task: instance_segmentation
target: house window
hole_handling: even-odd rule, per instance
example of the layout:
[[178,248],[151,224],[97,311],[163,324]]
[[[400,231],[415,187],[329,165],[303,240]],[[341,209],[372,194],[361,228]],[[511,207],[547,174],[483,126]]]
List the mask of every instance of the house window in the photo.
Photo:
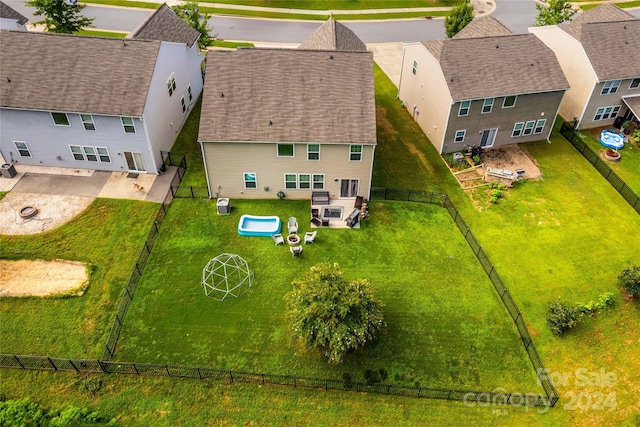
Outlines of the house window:
[[610,106],[598,108],[594,117],[594,121],[610,119],[617,117],[618,113],[620,110],[621,106]]
[[640,78],[633,78],[631,82],[629,88],[630,89],[637,89],[639,86],[640,88]]
[[543,132],[544,127],[546,123],[546,119],[541,119],[537,121],[534,130],[534,134],[539,134]]
[[414,59],[413,62],[412,70],[412,74],[415,76],[417,74],[418,64],[417,60]]
[[125,133],[136,133],[135,124],[134,126],[133,118],[129,117],[121,117],[121,119]]
[[85,130],[90,131],[94,131],[96,130],[92,115],[82,114],[80,114],[80,117],[83,124]]
[[74,145],[70,145],[70,150],[74,159],[80,161],[85,161],[84,153],[83,152],[81,147],[79,146]]
[[313,177],[313,189],[320,189],[320,190],[324,189],[324,182],[325,178],[324,174],[314,174]]
[[189,100],[192,101],[193,99],[192,89],[190,85],[189,85],[187,89],[188,95]]
[[297,178],[296,174],[285,174],[285,188],[288,189],[296,189],[297,187]]
[[512,137],[518,137],[522,135],[522,131],[524,126],[524,122],[518,122],[516,123],[515,124],[512,133]]
[[51,115],[55,124],[61,126],[70,126],[70,123],[66,114],[67,113],[55,112],[51,112]]
[[601,92],[601,95],[609,94],[613,94],[617,92],[619,85],[620,87],[621,80],[611,80],[605,82]]
[[83,146],[83,150],[86,157],[87,161],[93,162],[97,162],[98,158],[94,147],[87,146]]
[[108,151],[108,149],[104,147],[96,147],[96,150],[98,154],[100,161],[104,163],[109,163],[111,162],[110,157]]
[[300,189],[310,189],[311,187],[311,178],[310,174],[299,174],[298,178],[299,186]]
[[350,155],[349,160],[352,161],[361,161],[362,159],[362,145],[351,145],[350,148]]
[[533,130],[535,125],[535,121],[527,121],[524,128],[523,135],[529,135],[531,134]]
[[181,105],[183,113],[187,112],[186,111],[186,107],[185,100],[184,96],[182,96],[180,101],[181,103]]
[[489,113],[493,110],[492,109],[494,102],[494,98],[487,98],[485,99],[484,100],[482,110],[482,114]]
[[465,136],[466,134],[466,130],[458,130],[457,132],[456,130],[454,142],[457,143],[464,142]]
[[277,144],[277,156],[280,157],[294,157],[294,145],[292,144]]
[[14,141],[14,144],[18,152],[21,157],[31,157],[31,154],[26,143],[27,142],[19,141]]
[[167,86],[170,97],[172,95],[176,89],[175,77],[172,75],[167,82]]
[[313,161],[321,160],[320,159],[320,145],[318,144],[308,144],[307,147],[307,152],[308,160]]
[[469,113],[470,105],[471,101],[463,101],[460,103],[458,116],[467,116]]
[[244,180],[244,188],[247,189],[256,189],[257,187],[257,178],[256,173],[245,173],[243,174]]
[[507,96],[504,98],[502,108],[511,108],[515,106],[517,98],[517,95],[512,95],[514,96]]

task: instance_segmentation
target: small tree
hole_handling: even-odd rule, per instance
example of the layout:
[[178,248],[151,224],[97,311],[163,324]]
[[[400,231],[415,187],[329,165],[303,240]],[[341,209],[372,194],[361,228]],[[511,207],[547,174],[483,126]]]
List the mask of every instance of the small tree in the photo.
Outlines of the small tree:
[[570,20],[577,11],[573,8],[568,0],[549,0],[547,5],[536,3],[535,6],[538,12],[534,26],[555,25]]
[[618,277],[618,284],[624,288],[626,293],[631,297],[640,297],[640,266],[633,265],[630,267],[628,267],[623,270]]
[[209,15],[205,13],[201,18],[199,10],[199,4],[197,0],[188,0],[186,3],[177,5],[172,7],[175,13],[192,27],[200,33],[200,36],[198,40],[198,45],[200,49],[205,49],[213,43],[218,34],[211,36],[210,33],[211,29],[208,28],[208,23]]
[[83,16],[79,13],[85,8],[85,5],[79,5],[76,1],[56,0],[29,0],[26,4],[37,9],[34,13],[37,16],[45,15],[43,19],[33,24],[43,24],[48,32],[72,34],[78,32],[84,27],[90,27],[94,19]]
[[473,20],[473,13],[474,9],[468,0],[466,2],[452,9],[451,13],[444,19],[445,30],[447,38],[451,38],[454,36]]
[[564,304],[559,299],[555,302],[548,302],[547,321],[549,326],[554,334],[560,336],[570,329],[577,325],[579,318],[578,310],[575,306]]
[[369,283],[362,279],[349,281],[343,278],[338,264],[323,263],[308,270],[302,279],[293,282],[293,290],[285,296],[288,313],[292,322],[292,329],[297,337],[302,338],[309,348],[323,347],[330,364],[337,364],[348,351],[358,348],[375,338],[375,334],[385,326],[382,310],[383,305],[375,296]]

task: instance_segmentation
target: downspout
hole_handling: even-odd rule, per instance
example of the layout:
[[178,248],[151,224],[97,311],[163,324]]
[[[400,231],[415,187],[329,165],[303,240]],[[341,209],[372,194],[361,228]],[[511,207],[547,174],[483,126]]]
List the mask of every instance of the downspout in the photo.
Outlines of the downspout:
[[584,107],[576,124],[576,129],[579,129],[580,126],[587,108],[590,104],[590,102],[594,94],[594,90],[596,86],[599,82],[596,76],[596,80],[595,80],[591,90],[590,95],[586,103],[585,103]]
[[371,194],[372,183],[373,175],[372,176],[373,169],[373,165],[375,157],[375,152],[376,144],[375,144],[373,145],[372,146],[372,157],[370,170],[369,181],[369,186],[367,200],[370,200]]
[[401,84],[404,68],[403,66],[404,62],[406,49],[405,46],[407,44],[403,43],[403,49],[401,66],[400,75],[398,84],[398,88],[396,98],[399,98]]
[[567,89],[565,89],[557,108],[554,118],[553,122],[550,125],[549,132],[547,136],[547,141],[550,145],[551,143],[550,136],[551,136],[553,129],[555,121],[557,121],[557,118],[559,114],[560,105],[561,105]]
[[[209,194],[209,198],[211,199],[214,193],[212,191],[211,185],[208,168],[207,159],[205,155],[204,144],[202,141],[199,141],[201,148],[201,154],[203,159],[204,165],[205,175],[206,177],[208,190]],[[216,199],[219,195],[217,192],[216,194]]]

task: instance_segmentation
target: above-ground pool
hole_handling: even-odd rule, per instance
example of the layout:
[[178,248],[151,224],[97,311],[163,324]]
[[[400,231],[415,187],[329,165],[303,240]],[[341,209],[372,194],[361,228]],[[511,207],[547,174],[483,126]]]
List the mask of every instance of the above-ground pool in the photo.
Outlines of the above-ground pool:
[[245,236],[269,236],[280,233],[281,227],[281,221],[279,217],[275,216],[264,216],[242,215],[238,225],[238,234]]
[[602,145],[608,148],[616,149],[617,150],[623,148],[624,144],[624,135],[620,134],[611,129],[601,131],[600,141]]

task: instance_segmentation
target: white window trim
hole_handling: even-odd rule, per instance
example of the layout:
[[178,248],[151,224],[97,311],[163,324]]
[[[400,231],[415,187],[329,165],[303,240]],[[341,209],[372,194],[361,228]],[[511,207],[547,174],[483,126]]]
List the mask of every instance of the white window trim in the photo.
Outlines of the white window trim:
[[184,115],[186,113],[187,109],[185,98],[186,97],[182,96],[180,101],[182,110]]
[[[352,162],[362,162],[363,157],[364,147],[362,144],[351,144],[349,148],[349,161]],[[355,147],[358,146],[360,147],[360,151],[359,153],[355,153],[351,151],[353,146],[354,147]],[[359,159],[357,160],[352,160],[352,154],[359,154]]]
[[601,91],[601,95],[611,94],[615,94],[618,90],[621,83],[621,80],[609,80],[605,82]]
[[[594,115],[593,121],[597,121],[613,119],[617,117],[621,109],[621,105],[617,105],[613,106],[609,106],[601,107],[597,109],[595,114]],[[606,110],[610,108],[611,109],[607,116],[608,117],[604,117]],[[598,118],[598,115],[600,115],[600,118]]]
[[518,95],[514,95],[514,100],[513,105],[509,106],[506,106],[505,104],[508,97],[509,99],[509,96],[505,96],[503,100],[502,108],[504,109],[507,108],[514,108],[517,102]]
[[[524,127],[524,122],[517,122],[514,124],[514,128],[513,128],[511,137],[513,138],[522,136]],[[520,125],[520,129],[515,129],[519,126],[517,125]],[[517,135],[514,133],[518,132],[518,134]]]
[[[283,143],[276,143],[276,151],[277,157],[282,158],[294,158],[295,156],[295,144]],[[288,145],[292,146],[292,155],[280,155],[279,148],[280,145],[285,146],[283,145]]]
[[[98,157],[99,161],[102,163],[111,163],[111,155],[110,155],[107,147],[103,147],[97,146],[95,147]],[[106,151],[106,157],[110,160],[102,160],[101,155],[99,152],[100,149],[102,149]]]
[[[253,172],[243,172],[243,183],[244,189],[253,190],[257,190],[258,186],[257,173]],[[255,177],[255,181],[251,181],[246,179],[246,175],[252,175]],[[255,182],[255,187],[247,187],[247,182]]]
[[[307,190],[312,189],[313,184],[312,179],[312,174],[308,173],[301,173],[297,175],[298,183],[298,188],[302,190]],[[308,176],[309,180],[306,182],[310,185],[309,186],[308,188],[302,188],[301,185],[302,182],[300,178],[303,174],[304,175]]]
[[[540,120],[537,120],[535,126],[534,124],[534,129],[533,134],[540,134],[543,132],[544,128],[546,125],[546,119],[539,119]],[[541,127],[540,124],[540,123],[542,123]]]
[[418,67],[418,62],[414,57],[412,65],[412,73],[415,77],[417,75]]
[[[483,102],[482,110],[481,113],[484,114],[488,114],[492,112],[493,107],[495,100],[495,98],[485,98]],[[485,111],[485,107],[489,106],[489,110],[487,111]],[[487,102],[487,101],[490,101],[488,105]]]
[[[95,162],[95,163],[99,162],[99,157],[95,148],[96,147],[90,146],[84,146],[83,144],[82,148],[86,161],[91,162]],[[91,156],[95,157],[95,160],[90,160],[89,157]],[[86,151],[94,151],[91,153]]]
[[[284,176],[284,187],[287,191],[288,190],[298,189],[298,175],[295,173],[285,173]],[[287,175],[292,175],[294,179],[294,181],[287,181]],[[294,187],[289,187],[288,188],[287,183],[293,183]]]
[[[639,89],[640,87],[640,77],[636,78],[631,79],[631,81],[629,85],[629,89],[632,90]],[[634,81],[638,82],[636,86],[633,86]]]
[[536,121],[535,120],[531,120],[526,122],[523,129],[522,136],[528,136],[532,134],[535,126]]
[[[54,111],[50,112],[50,115],[55,126],[71,127],[71,123],[67,114],[68,113],[61,112],[57,112],[59,111],[53,112]],[[59,124],[55,122],[55,118],[53,116],[54,113],[58,114],[62,114],[65,116],[67,123],[68,124]]]
[[[320,153],[321,149],[320,144],[311,144],[307,144],[307,161],[320,161]],[[310,145],[317,145],[318,147],[318,151],[316,152],[314,151],[309,151],[309,149]],[[309,156],[311,154],[316,154],[317,152],[318,157],[318,159],[310,159]]]
[[176,92],[176,88],[177,86],[175,81],[175,77],[174,73],[172,73],[167,81],[167,89],[170,97]]
[[[19,157],[32,158],[32,155],[27,143],[25,142],[27,141],[21,141],[13,140],[14,146],[18,152]],[[26,150],[29,153],[28,156],[23,155],[19,152],[22,150]],[[17,144],[24,144],[25,148],[26,149],[20,149]]]
[[[468,116],[470,111],[471,101],[469,100],[464,100],[466,101],[461,101],[459,106],[458,117],[461,117]],[[463,106],[464,102],[465,103],[468,102],[468,107],[466,107],[466,113],[462,114]]]
[[[83,126],[83,130],[91,132],[95,132],[96,130],[95,122],[92,115],[88,114],[79,114],[79,116]],[[92,125],[94,129],[87,129],[86,124],[90,124]],[[88,116],[90,119],[90,121],[85,121],[83,117],[84,116]]]
[[[458,130],[455,132],[454,139],[454,143],[460,143],[464,142],[466,135],[466,130]],[[456,139],[458,139],[458,134],[461,133],[462,133],[460,142]]]
[[187,89],[187,93],[189,98],[189,101],[191,101],[193,100],[193,96],[192,89],[191,85],[188,85]]
[[[137,130],[135,125],[135,121],[133,117],[123,116],[121,116],[121,123],[123,128],[123,132],[126,134],[137,134]],[[127,132],[126,130],[126,126],[128,125],[125,125],[124,120],[126,118],[131,119],[131,125],[129,125],[133,127],[134,132]]]
[[[68,146],[70,150],[73,160],[78,161],[87,161],[86,158],[84,151],[82,147],[83,146],[77,145],[72,144]],[[77,147],[79,150],[79,152],[74,152],[72,148],[73,147]],[[79,159],[75,157],[77,155],[81,155],[83,159]]]
[[[311,189],[314,190],[324,190],[326,182],[326,179],[325,174],[311,174]],[[322,188],[315,188],[315,182],[316,184],[315,177],[318,176],[322,176]]]

